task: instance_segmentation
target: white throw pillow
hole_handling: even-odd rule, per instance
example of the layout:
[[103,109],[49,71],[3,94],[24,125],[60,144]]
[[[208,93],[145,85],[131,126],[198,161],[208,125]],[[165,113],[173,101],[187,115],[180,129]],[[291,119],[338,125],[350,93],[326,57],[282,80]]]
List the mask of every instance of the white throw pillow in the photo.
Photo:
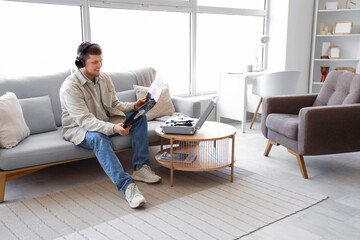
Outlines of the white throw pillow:
[[[148,120],[151,120],[159,117],[168,116],[172,115],[175,111],[175,108],[171,100],[171,98],[168,84],[164,84],[163,87],[161,95],[158,100],[156,104],[146,115]],[[136,85],[133,85],[134,88],[136,92],[137,99],[140,99],[146,96],[147,93],[149,88],[147,87],[140,86]]]
[[17,145],[20,141],[30,135],[30,131],[24,119],[23,112],[18,100],[15,94],[11,92],[7,92],[7,93],[0,97],[0,148],[11,148]]

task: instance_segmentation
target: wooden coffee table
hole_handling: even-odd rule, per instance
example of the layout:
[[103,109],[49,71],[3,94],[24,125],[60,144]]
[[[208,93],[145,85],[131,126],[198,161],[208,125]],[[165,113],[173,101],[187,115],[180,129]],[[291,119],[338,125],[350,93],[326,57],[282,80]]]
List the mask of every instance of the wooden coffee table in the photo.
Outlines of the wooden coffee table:
[[[231,174],[230,181],[233,182],[234,161],[235,163],[234,154],[235,139],[236,129],[229,125],[222,123],[206,121],[201,129],[197,130],[194,135],[185,135],[167,134],[163,133],[161,127],[157,127],[155,130],[156,134],[161,137],[161,151],[155,155],[155,159],[160,165],[170,169],[170,185],[173,186],[173,176],[175,170],[188,171],[210,171],[228,167],[231,167]],[[170,158],[164,161],[162,157],[166,151]],[[176,161],[176,156],[180,155],[186,160]],[[164,149],[165,143],[165,139],[167,143],[168,148]]]

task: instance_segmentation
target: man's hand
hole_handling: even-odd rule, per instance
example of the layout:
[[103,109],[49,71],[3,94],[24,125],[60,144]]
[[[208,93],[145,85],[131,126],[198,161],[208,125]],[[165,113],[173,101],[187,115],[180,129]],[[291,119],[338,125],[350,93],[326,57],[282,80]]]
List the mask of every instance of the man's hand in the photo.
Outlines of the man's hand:
[[121,136],[125,136],[128,135],[130,130],[131,126],[126,127],[128,128],[123,128],[124,124],[122,123],[117,123],[119,124],[115,124],[113,128],[114,132],[120,134]]
[[145,97],[140,99],[135,103],[134,108],[136,110],[140,107],[146,102],[146,98]]

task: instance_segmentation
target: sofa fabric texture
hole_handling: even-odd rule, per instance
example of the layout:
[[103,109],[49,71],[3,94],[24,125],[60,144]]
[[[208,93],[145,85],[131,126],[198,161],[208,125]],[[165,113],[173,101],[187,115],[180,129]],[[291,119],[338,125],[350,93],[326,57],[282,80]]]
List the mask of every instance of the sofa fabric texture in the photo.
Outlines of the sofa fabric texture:
[[19,99],[43,96],[48,96],[50,97],[55,119],[57,127],[61,126],[61,109],[59,95],[59,90],[65,78],[69,76],[71,72],[70,70],[61,72],[48,75],[38,76],[23,77],[17,78],[4,79],[0,79],[0,96],[6,92],[14,92]]
[[42,96],[40,97],[36,97],[23,99],[19,99],[20,104],[23,111],[24,118],[26,123],[30,130],[30,134],[36,134],[51,131],[57,130],[57,128],[53,111],[50,98],[49,96]]
[[266,126],[270,129],[291,139],[292,139],[296,140],[298,136],[298,115],[296,114],[287,114],[271,113],[266,120]]
[[313,106],[321,106],[338,105],[349,104],[360,103],[360,74],[354,75],[349,73],[338,71],[333,71],[328,74],[326,79],[326,83],[322,88],[314,102]]

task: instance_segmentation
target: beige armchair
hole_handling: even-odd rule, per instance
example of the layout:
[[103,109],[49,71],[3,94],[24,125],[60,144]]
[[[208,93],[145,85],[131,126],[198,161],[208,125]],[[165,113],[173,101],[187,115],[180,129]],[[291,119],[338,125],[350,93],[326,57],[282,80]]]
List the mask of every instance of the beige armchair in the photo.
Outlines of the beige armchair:
[[281,145],[287,148],[290,153],[294,154],[297,158],[303,178],[308,178],[308,176],[303,156],[329,154],[342,153],[360,151],[360,74],[355,74],[347,72],[336,71],[329,73],[319,94],[291,95],[287,96],[269,97],[264,98],[263,103],[261,126],[263,135],[269,140],[264,155],[267,157],[273,145]]

